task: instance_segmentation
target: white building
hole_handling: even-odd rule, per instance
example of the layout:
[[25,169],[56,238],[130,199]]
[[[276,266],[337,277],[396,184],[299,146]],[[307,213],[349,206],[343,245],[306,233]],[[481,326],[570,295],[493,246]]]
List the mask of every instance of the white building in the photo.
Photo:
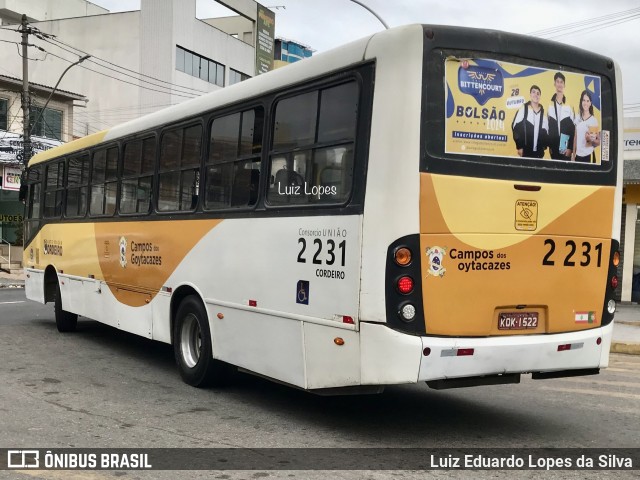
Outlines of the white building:
[[640,179],[640,117],[626,117],[624,121],[624,183],[622,228],[621,241],[622,267],[618,274],[622,276],[621,301],[640,301]]
[[[91,58],[70,69],[58,88],[79,93],[89,99],[85,109],[76,109],[72,132],[77,137],[107,128],[127,120],[220,88],[255,74],[255,55],[256,27],[259,4],[252,0],[223,0],[219,2],[239,13],[241,18],[200,20],[196,18],[196,0],[141,0],[141,10],[113,13],[83,0],[32,0],[28,2],[15,0],[0,0],[0,18],[5,28],[0,30],[1,74],[22,78],[22,61],[14,44],[4,42],[21,42],[21,34],[5,26],[20,21],[22,12],[27,14],[29,25],[46,35],[29,35],[29,42],[43,49],[29,47],[29,81],[45,85],[55,85],[64,69],[84,55],[89,54]],[[43,104],[43,99],[36,97],[33,102]]]

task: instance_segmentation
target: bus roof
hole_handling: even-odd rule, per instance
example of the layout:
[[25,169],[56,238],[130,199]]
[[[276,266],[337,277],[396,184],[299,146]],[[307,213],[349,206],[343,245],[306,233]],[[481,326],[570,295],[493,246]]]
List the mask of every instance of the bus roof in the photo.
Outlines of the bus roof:
[[[128,135],[153,129],[172,122],[180,121],[213,109],[223,107],[245,99],[249,99],[279,88],[338,70],[347,65],[363,61],[367,44],[373,35],[355,41],[276,70],[192,99],[93,134],[37,154],[29,161],[29,167],[56,157],[77,152],[89,147],[115,140]],[[418,24],[402,28],[421,28]]]

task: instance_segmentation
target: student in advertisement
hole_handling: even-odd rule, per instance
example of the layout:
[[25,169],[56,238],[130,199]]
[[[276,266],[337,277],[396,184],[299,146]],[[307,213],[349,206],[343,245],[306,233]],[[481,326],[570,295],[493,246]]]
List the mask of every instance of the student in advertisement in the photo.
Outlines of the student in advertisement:
[[549,152],[552,159],[570,161],[572,156],[573,151],[575,128],[574,120],[575,116],[573,108],[566,104],[566,97],[564,93],[566,80],[564,75],[560,72],[555,72],[554,79],[555,93],[551,98],[551,102],[548,109],[549,139]]
[[515,142],[518,155],[522,157],[539,158],[543,157],[548,144],[549,130],[548,119],[540,102],[541,94],[541,89],[536,85],[532,85],[530,89],[530,101],[523,105],[516,114],[512,124],[513,137]]
[[600,145],[600,134],[598,122],[594,116],[592,100],[592,95],[588,90],[584,90],[580,96],[579,116],[576,119],[575,128],[574,151],[575,162],[596,163],[594,148]]

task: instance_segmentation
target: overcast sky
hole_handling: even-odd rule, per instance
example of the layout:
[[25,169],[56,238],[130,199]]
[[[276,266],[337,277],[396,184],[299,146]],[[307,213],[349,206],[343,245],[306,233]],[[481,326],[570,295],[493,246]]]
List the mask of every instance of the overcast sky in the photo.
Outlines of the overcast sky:
[[[563,29],[562,35],[553,39],[593,51],[611,57],[620,64],[623,74],[625,115],[640,116],[640,13],[640,2],[636,0],[452,0],[360,0],[376,12],[390,27],[413,23],[428,23],[487,28],[526,33],[582,22],[580,32],[568,34],[568,28]],[[276,36],[298,41],[320,52],[379,31],[385,27],[369,11],[349,0],[270,0],[262,4],[276,11]],[[214,0],[197,0],[197,17],[202,18],[228,15],[232,13]],[[90,0],[113,12],[139,9],[140,0]]]

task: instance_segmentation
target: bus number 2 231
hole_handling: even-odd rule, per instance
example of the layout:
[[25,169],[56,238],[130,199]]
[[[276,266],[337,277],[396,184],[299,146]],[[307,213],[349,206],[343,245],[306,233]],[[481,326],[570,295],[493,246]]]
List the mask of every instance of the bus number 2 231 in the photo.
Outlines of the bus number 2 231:
[[[326,252],[325,265],[332,265],[336,262],[336,244],[334,240],[330,239],[326,241]],[[322,264],[323,262],[320,256],[323,251],[323,242],[320,238],[316,238],[312,241],[315,246],[315,253],[312,259],[312,264]],[[301,236],[298,240],[298,242],[301,246],[297,259],[297,262],[302,263],[306,263],[307,260],[304,255],[307,245],[307,240]],[[342,240],[337,246],[337,249],[340,253],[340,264],[343,268],[345,265],[345,260],[346,240]]]
[[[581,247],[581,251],[579,254],[580,266],[586,267],[592,262],[592,256],[596,257],[597,268],[601,266],[602,250],[602,243],[599,243],[592,248],[592,245],[588,242],[582,242]],[[576,266],[576,260],[573,259],[578,249],[577,244],[572,240],[568,240],[565,244],[566,250],[565,248],[566,255],[564,259],[563,265],[570,267]],[[544,245],[548,246],[548,250],[542,261],[542,265],[554,266],[555,262],[553,255],[556,249],[556,244],[554,240],[550,239],[545,239]]]

